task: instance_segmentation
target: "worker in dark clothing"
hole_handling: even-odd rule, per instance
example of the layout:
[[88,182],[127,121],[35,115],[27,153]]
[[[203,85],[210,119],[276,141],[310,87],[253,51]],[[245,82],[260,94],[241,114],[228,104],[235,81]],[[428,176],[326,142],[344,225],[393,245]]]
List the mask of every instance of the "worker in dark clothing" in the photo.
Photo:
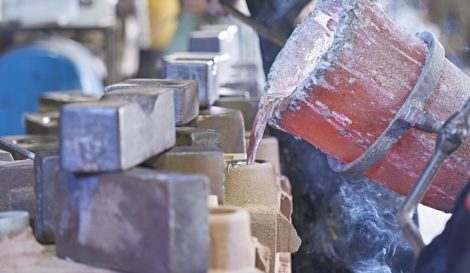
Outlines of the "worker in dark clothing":
[[[353,179],[333,172],[329,167],[325,155],[309,143],[297,139],[286,133],[269,128],[270,134],[278,138],[280,145],[283,173],[291,179],[294,205],[293,222],[302,240],[302,244],[299,250],[293,257],[293,271],[299,273],[340,272],[412,272],[414,257],[410,247],[402,235],[396,220],[396,214],[403,201],[402,197],[384,187],[365,178]],[[307,0],[246,0],[251,15],[257,22],[285,37],[289,37],[295,27],[295,23],[301,21],[306,14],[303,10],[307,9],[312,2]],[[267,74],[281,48],[263,37],[260,37],[260,46],[265,74]],[[209,6],[213,14],[224,14],[223,10],[216,0],[210,0]]]
[[415,273],[465,273],[470,272],[470,186],[470,182],[465,188],[457,201],[451,218],[446,225],[446,227],[442,234],[435,238],[422,252],[417,262]]

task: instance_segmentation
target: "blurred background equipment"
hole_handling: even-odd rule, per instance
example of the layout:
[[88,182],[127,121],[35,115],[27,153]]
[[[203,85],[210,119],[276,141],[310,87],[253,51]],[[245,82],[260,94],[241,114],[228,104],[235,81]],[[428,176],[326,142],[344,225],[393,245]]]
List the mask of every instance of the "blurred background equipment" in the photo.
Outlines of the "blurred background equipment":
[[38,99],[42,93],[52,91],[75,90],[82,90],[85,94],[97,96],[103,92],[103,85],[100,75],[103,71],[103,65],[80,44],[64,38],[56,38],[37,42],[29,46],[15,49],[7,52],[0,57],[0,82],[2,86],[0,94],[0,135],[25,133],[22,120],[25,113],[38,111]]

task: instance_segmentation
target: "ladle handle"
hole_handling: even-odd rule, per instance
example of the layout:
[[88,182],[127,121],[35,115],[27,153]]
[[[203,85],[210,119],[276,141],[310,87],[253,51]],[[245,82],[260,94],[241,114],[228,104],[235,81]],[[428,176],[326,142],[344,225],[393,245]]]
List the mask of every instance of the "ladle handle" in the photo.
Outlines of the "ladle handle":
[[287,38],[280,35],[270,30],[264,26],[260,24],[253,19],[245,15],[231,5],[230,1],[226,0],[219,0],[221,4],[228,13],[239,20],[248,25],[252,28],[262,37],[283,48],[286,43]]
[[415,254],[418,256],[425,246],[420,232],[413,220],[413,216],[415,211],[429,189],[445,159],[454,153],[466,140],[470,133],[470,97],[466,102],[461,110],[450,117],[442,126],[436,141],[436,146],[433,155],[429,160],[420,176],[411,191],[407,196],[401,208],[398,213],[398,222],[405,236],[413,248]]

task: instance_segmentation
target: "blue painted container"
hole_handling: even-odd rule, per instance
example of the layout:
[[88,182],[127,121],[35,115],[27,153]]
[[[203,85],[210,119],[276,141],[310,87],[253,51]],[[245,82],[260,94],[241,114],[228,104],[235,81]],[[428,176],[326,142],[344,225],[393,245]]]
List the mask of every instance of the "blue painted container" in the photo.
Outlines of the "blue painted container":
[[[38,108],[39,98],[42,93],[69,90],[83,90],[87,93],[95,94],[103,92],[103,86],[98,74],[94,72],[91,54],[83,52],[84,48],[72,41],[64,39],[55,39],[54,41],[43,42],[30,46],[12,50],[0,57],[0,135],[13,135],[25,133],[23,118],[24,114],[37,112]],[[78,50],[72,51],[78,47],[82,47]]]

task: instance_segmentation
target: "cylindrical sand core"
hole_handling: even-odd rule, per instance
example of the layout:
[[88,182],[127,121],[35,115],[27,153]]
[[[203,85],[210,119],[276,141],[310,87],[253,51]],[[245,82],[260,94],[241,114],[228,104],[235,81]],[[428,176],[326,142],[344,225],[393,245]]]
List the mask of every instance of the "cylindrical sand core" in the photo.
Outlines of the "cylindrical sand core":
[[[342,0],[336,1],[322,1],[293,34],[275,62],[268,78],[268,95],[280,98],[269,124],[306,140],[341,162],[348,163],[358,158],[381,135],[410,94],[422,72],[426,59],[427,46],[419,37],[406,33],[398,27],[369,0]],[[367,172],[367,176],[402,194],[407,194],[433,152],[435,140],[433,135],[411,129],[392,149],[385,158]],[[470,145],[467,143],[445,162],[424,200],[424,204],[445,211],[450,211],[456,197],[470,175]],[[424,105],[423,110],[442,122],[459,109],[470,95],[470,79],[446,59],[442,68],[441,76],[433,93]]]
[[250,219],[248,213],[243,209],[235,207],[222,206],[211,209],[209,218],[210,230],[210,266],[211,270],[233,270],[254,267],[254,252],[251,247]]
[[10,238],[20,234],[24,231],[29,227],[29,213],[25,211],[7,211],[3,212],[0,212],[0,241],[6,238]]
[[228,204],[239,206],[253,205],[259,205],[279,208],[280,201],[278,195],[278,187],[276,181],[276,176],[274,168],[272,164],[267,162],[257,162],[250,165],[246,165],[245,161],[228,161],[225,172],[226,176],[225,186],[226,202]]

